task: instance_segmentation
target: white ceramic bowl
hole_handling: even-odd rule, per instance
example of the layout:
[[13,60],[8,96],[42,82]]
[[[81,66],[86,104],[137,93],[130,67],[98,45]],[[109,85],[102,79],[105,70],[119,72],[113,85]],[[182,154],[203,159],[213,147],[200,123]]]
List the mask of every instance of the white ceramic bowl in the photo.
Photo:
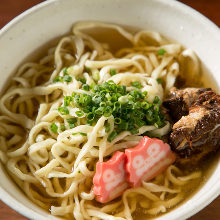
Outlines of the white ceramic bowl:
[[[189,47],[196,51],[202,62],[204,67],[211,73],[209,78],[214,78],[216,82],[216,89],[220,84],[220,64],[219,60],[220,54],[220,32],[217,26],[196,11],[174,0],[105,0],[51,0],[40,4],[32,8],[16,18],[3,28],[0,33],[0,89],[2,90],[4,84],[16,67],[20,64],[34,51],[52,39],[62,35],[69,31],[73,23],[80,20],[97,20],[122,24],[161,32],[164,35],[178,41],[187,47]],[[220,163],[218,163],[210,178],[202,188],[189,200],[179,207],[157,219],[170,220],[177,219],[179,220],[188,218],[206,206],[220,194]],[[50,219],[57,219],[28,200],[12,181],[4,171],[2,165],[0,165],[0,198],[8,205],[23,215],[31,219],[43,220]]]

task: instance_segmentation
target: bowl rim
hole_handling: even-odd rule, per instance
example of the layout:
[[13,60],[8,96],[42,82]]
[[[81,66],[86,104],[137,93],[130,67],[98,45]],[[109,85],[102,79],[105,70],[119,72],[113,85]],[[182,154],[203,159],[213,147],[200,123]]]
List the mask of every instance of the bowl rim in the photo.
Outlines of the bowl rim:
[[[191,7],[181,2],[174,0],[166,0],[168,1],[160,0],[147,0],[150,1],[157,2],[157,3],[173,7],[182,12],[188,13],[191,16],[199,23],[203,23],[209,30],[211,32],[215,35],[219,35],[220,40],[220,30],[218,26],[213,22],[202,14]],[[55,217],[48,213],[48,217],[43,217],[42,215],[31,209],[26,206],[20,202],[4,189],[0,187],[0,199],[7,205],[17,212],[26,217],[30,219],[49,219],[58,219]],[[0,30],[0,40],[5,33],[31,14],[33,14],[45,7],[47,7],[57,2],[66,1],[64,0],[47,0],[31,7],[15,17],[2,28]],[[180,215],[178,219],[184,219],[188,218],[192,216],[207,206],[215,199],[220,195],[220,184],[215,184],[209,191],[205,201],[198,201],[197,207],[190,207],[192,208],[185,213],[185,211]],[[162,220],[163,216],[156,218]],[[34,215],[36,217],[33,217],[33,213]]]

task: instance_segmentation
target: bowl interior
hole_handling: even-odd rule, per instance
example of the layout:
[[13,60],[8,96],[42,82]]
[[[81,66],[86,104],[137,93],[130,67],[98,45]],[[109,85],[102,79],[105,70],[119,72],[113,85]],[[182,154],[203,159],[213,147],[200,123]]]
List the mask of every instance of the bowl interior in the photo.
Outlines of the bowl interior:
[[[29,60],[31,54],[39,48],[55,38],[63,35],[71,30],[73,23],[83,20],[96,20],[127,25],[139,28],[157,31],[169,38],[174,39],[189,48],[195,50],[202,62],[202,66],[209,74],[209,79],[215,79],[214,88],[219,91],[220,79],[220,64],[219,60],[220,42],[220,33],[218,27],[197,12],[182,4],[173,0],[166,1],[160,0],[128,0],[124,1],[116,0],[107,0],[109,1],[95,0],[91,1],[85,0],[51,0],[34,7],[27,11],[3,28],[0,34],[0,73],[1,77],[0,86],[0,91],[4,88],[8,79],[16,68],[25,60]],[[158,219],[184,219],[192,215],[210,203],[220,193],[220,163],[218,163],[215,169],[206,183],[192,198],[179,207]],[[1,164],[0,169],[0,175],[1,179],[0,186],[0,198],[13,208],[22,214],[32,219],[57,219],[38,207],[27,199],[11,180],[5,172]]]

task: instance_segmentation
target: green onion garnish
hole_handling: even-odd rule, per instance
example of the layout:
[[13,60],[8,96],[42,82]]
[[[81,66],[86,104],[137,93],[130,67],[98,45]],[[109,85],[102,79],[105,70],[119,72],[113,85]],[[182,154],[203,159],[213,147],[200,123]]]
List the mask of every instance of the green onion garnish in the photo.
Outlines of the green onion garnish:
[[68,118],[67,121],[69,124],[73,124],[77,122],[77,119],[75,118]]
[[110,72],[110,74],[111,76],[116,75],[116,70],[115,69],[111,69]]
[[69,83],[67,82],[71,82],[72,81],[72,77],[68,75],[68,73],[67,68],[64,68],[63,70],[64,76],[63,77],[61,76],[57,76],[53,81],[54,83],[59,82],[64,82],[62,81]]
[[58,110],[62,115],[66,115],[69,114],[69,111],[67,107],[65,106],[63,107],[59,107]]
[[71,129],[75,127],[75,122],[76,124],[77,120],[76,118],[68,118],[67,121],[69,125],[70,129]]
[[110,143],[113,139],[116,139],[114,138],[118,135],[117,132],[113,131],[108,137],[107,139]]
[[64,106],[69,106],[72,101],[73,101],[73,98],[70,96],[65,96],[64,99]]
[[87,136],[87,134],[83,132],[79,132],[79,134],[83,136]]
[[76,133],[72,133],[72,135],[78,135],[78,134],[83,136],[87,136],[87,134],[83,132],[78,132]]
[[107,123],[105,126],[105,130],[107,134],[110,130],[110,123]]
[[163,84],[163,79],[162,78],[158,78],[157,81],[159,84]]
[[61,80],[60,76],[57,76],[53,81],[54,83],[59,82],[61,82]]
[[137,129],[133,129],[129,132],[131,132],[131,134],[136,134],[140,131]]
[[143,87],[138,81],[134,81],[136,82],[132,82],[132,86],[137,88],[140,89]]
[[83,84],[82,89],[86,91],[89,91],[90,90],[90,86],[87,84]]
[[63,123],[60,127],[60,129],[62,132],[66,130],[65,125]]
[[78,117],[81,117],[85,114],[81,111],[77,111],[75,112]]
[[84,78],[78,78],[78,82],[79,81],[83,84],[85,84],[86,83],[86,79]]
[[115,118],[114,120],[115,124],[121,124],[122,120],[119,118]]
[[50,129],[55,135],[57,133],[58,127],[55,123],[53,123],[50,125]]
[[161,102],[158,96],[156,96],[153,102],[155,104],[161,104]]
[[72,81],[72,77],[68,75],[66,75],[63,77],[63,81],[67,82],[71,82]]
[[129,123],[125,121],[120,121],[122,122],[118,125],[117,129],[119,132],[122,131],[128,130]]
[[158,50],[158,55],[162,55],[161,56],[165,54],[166,52],[166,50],[162,48]]
[[147,101],[145,101],[141,103],[142,108],[146,110],[150,108],[151,107],[151,103],[150,105]]
[[64,76],[67,75],[68,75],[68,71],[66,67],[63,69]]
[[[152,103],[147,101],[147,91],[142,92],[139,88],[142,85],[138,82],[133,82],[133,86],[137,89],[130,91],[127,90],[126,86],[116,84],[112,81],[108,81],[100,85],[89,86],[85,82],[82,88],[87,91],[90,90],[90,94],[80,93],[73,92],[72,96],[64,96],[64,106],[58,108],[59,112],[64,115],[70,114],[67,106],[72,107],[80,109],[74,113],[79,117],[85,117],[89,125],[93,125],[103,116],[108,117],[112,115],[114,118],[114,129],[109,135],[108,140],[111,141],[122,131],[129,131],[133,134],[137,134],[142,126],[154,125],[159,128],[165,125],[163,114],[161,114],[160,107],[161,102],[157,95]],[[67,121],[70,128],[74,128],[76,125],[76,118],[68,118]],[[106,122],[105,129],[106,133],[110,133],[110,124]]]

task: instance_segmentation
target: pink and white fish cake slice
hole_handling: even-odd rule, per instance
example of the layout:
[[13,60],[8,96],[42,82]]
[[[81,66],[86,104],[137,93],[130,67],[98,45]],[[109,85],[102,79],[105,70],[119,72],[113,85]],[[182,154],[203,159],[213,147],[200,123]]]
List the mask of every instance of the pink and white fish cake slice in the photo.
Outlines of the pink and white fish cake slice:
[[94,193],[96,196],[96,200],[102,203],[104,203],[110,201],[119,196],[127,189],[128,185],[126,181],[125,167],[125,154],[121,152],[116,152],[112,157],[111,159],[105,162],[98,162],[96,165],[96,171],[95,175],[93,179],[94,188],[93,189]]
[[175,154],[171,150],[169,145],[158,139],[154,138],[144,137],[138,145],[134,148],[126,149],[125,152],[127,159],[126,163],[127,179],[132,187],[136,187],[141,185],[142,180],[147,181],[152,179],[160,173],[171,164],[175,161]]

